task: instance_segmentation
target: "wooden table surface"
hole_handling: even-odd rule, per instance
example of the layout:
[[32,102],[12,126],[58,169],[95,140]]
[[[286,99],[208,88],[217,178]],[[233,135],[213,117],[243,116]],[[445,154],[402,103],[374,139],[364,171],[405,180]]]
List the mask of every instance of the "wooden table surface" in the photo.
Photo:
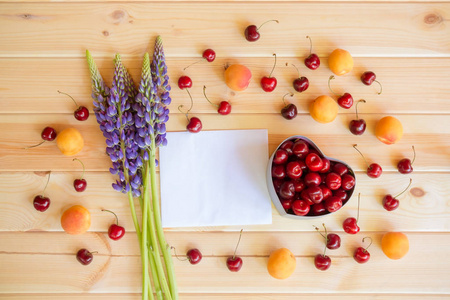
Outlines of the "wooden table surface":
[[[204,130],[268,128],[270,153],[287,137],[298,134],[308,136],[328,155],[345,161],[355,169],[358,184],[354,195],[361,193],[360,233],[352,236],[343,232],[342,221],[357,214],[357,196],[337,213],[315,220],[297,221],[281,217],[273,207],[273,225],[245,226],[238,252],[245,262],[239,273],[230,273],[225,266],[226,258],[233,253],[241,227],[174,228],[165,231],[168,242],[182,253],[192,247],[200,248],[205,258],[196,266],[174,259],[181,299],[380,299],[442,299],[450,296],[450,3],[417,1],[303,1],[212,1],[208,2],[166,1],[153,2],[143,1],[8,1],[0,0],[0,299],[40,299],[61,300],[140,299],[141,277],[139,249],[126,197],[111,188],[110,161],[104,154],[105,142],[93,115],[83,123],[73,118],[74,105],[66,96],[58,94],[57,90],[65,91],[92,111],[90,80],[84,54],[90,49],[106,82],[111,83],[114,53],[120,53],[135,80],[139,79],[143,52],[152,52],[155,36],[162,35],[173,91],[168,131],[185,131],[186,118],[175,109],[181,104],[189,105],[188,95],[177,87],[177,77],[187,73],[195,83],[191,91],[194,98],[193,114],[202,118]],[[348,129],[348,122],[355,117],[354,111],[340,108],[338,118],[330,124],[319,124],[310,117],[307,107],[314,98],[322,94],[332,95],[327,86],[329,75],[327,57],[335,47],[346,49],[354,56],[355,66],[352,72],[335,80],[332,85],[338,93],[349,91],[356,99],[366,99],[368,103],[359,106],[360,116],[366,120],[368,128],[364,136],[353,136]],[[27,151],[22,148],[40,142],[40,131],[49,124],[59,131],[72,125],[82,131],[86,146],[77,157],[85,163],[88,188],[83,194],[74,192],[72,181],[80,175],[80,164],[61,154],[52,141]],[[73,237],[63,232],[59,222],[61,212],[72,204],[82,204],[92,213],[92,225],[88,233]],[[282,281],[271,278],[266,271],[267,258],[273,249],[288,247],[297,257],[297,268],[291,278]],[[323,240],[312,227],[322,223],[342,237],[342,248],[328,252],[332,260],[332,267],[324,273],[314,268],[313,257],[323,250]],[[381,237],[387,231],[403,231],[410,239],[410,252],[402,259],[394,262],[383,255],[380,245]],[[280,116],[283,94],[293,91],[292,81],[297,75],[292,63],[312,82],[307,91],[292,97],[299,110],[299,116],[289,122]],[[385,115],[396,116],[404,126],[404,138],[395,145],[384,145],[374,137],[374,124]],[[245,92],[231,92],[223,82],[224,65],[238,62],[247,65],[254,74],[249,87]],[[115,211],[128,232],[122,240],[115,242],[108,239],[106,231],[113,220],[111,215],[101,212],[102,208]],[[52,202],[48,211],[41,213],[34,210],[31,199],[43,190],[49,170],[52,175],[47,191]],[[202,85],[207,85],[210,100],[230,100],[234,109],[230,116],[219,116],[202,95]],[[414,181],[410,190],[400,197],[400,208],[391,213],[383,209],[381,202],[385,194],[396,194],[408,185],[409,177]],[[373,238],[368,264],[358,265],[351,256],[365,235]],[[262,92],[259,79],[271,71],[274,52],[279,56],[274,74],[278,79],[278,87],[271,93]],[[356,143],[370,162],[378,162],[384,169],[380,179],[367,178],[363,160],[351,146]],[[260,41],[248,43],[242,34],[249,23],[258,25],[269,19],[278,19],[280,24],[268,23],[261,30]],[[316,72],[306,68],[302,62],[309,52],[308,35],[312,37],[314,52],[321,57],[321,66]],[[396,171],[396,162],[405,157],[412,158],[412,144],[417,152],[413,174],[403,175]],[[98,251],[91,266],[83,266],[76,261],[75,252],[82,247]],[[359,80],[360,73],[373,70],[383,86],[383,94],[377,95],[377,85],[365,86]],[[199,63],[184,71],[184,67],[199,59],[205,48],[213,48],[217,54],[216,61]]]

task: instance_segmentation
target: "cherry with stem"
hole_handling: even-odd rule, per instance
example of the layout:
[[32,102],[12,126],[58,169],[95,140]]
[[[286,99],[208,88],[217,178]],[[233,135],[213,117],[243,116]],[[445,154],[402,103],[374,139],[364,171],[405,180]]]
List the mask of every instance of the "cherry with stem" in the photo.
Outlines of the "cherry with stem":
[[202,55],[202,59],[197,61],[193,63],[192,63],[183,69],[184,70],[185,70],[191,66],[198,63],[203,61],[204,60],[211,62],[215,60],[216,56],[216,54],[214,50],[210,49],[205,49]]
[[306,66],[307,67],[312,70],[316,70],[320,65],[320,60],[318,56],[316,54],[312,53],[312,39],[308,36],[305,37],[308,38],[310,42],[310,53],[308,57],[306,58],[304,62]]
[[28,149],[36,147],[41,145],[42,144],[47,141],[52,141],[56,139],[57,134],[54,128],[46,126],[42,131],[41,134],[42,141],[39,143],[35,145],[26,147],[23,149]]
[[377,82],[380,87],[380,91],[376,94],[380,95],[382,92],[382,86],[380,82],[376,80],[376,75],[374,72],[370,71],[365,71],[361,76],[361,81],[366,85],[370,85],[374,82]]
[[[296,71],[297,69],[298,76],[293,82],[293,88],[298,92],[302,92],[307,90],[309,86],[309,80],[304,76],[300,76],[300,72],[298,68],[293,64],[291,65],[295,67]],[[287,63],[286,64],[287,66]]]
[[398,208],[399,204],[399,200],[397,198],[408,190],[412,183],[412,178],[410,178],[410,181],[408,186],[400,193],[394,197],[393,197],[389,194],[384,197],[382,203],[384,208],[388,211],[392,211]]
[[367,249],[371,246],[373,241],[371,237],[364,237],[362,240],[363,244],[365,240],[366,239],[370,239],[370,243],[369,244],[366,248],[360,247],[357,248],[354,253],[354,256],[353,256],[356,262],[361,263],[359,264],[366,263],[370,258],[370,254]]
[[82,173],[81,178],[77,179],[75,179],[73,183],[74,187],[74,189],[78,192],[82,192],[86,189],[87,185],[87,181],[83,178],[85,173],[85,167],[82,161],[76,158],[74,158],[73,161],[77,161],[81,163],[83,169]]
[[243,229],[241,229],[239,237],[233,256],[228,257],[226,264],[228,268],[231,272],[238,272],[241,268],[243,263],[242,259],[238,256],[236,256],[236,254],[242,235]]
[[356,119],[351,121],[349,125],[349,128],[352,134],[357,135],[361,135],[365,132],[366,128],[366,123],[364,119],[359,119],[358,112],[358,105],[360,102],[365,103],[367,102],[363,99],[362,99],[358,101],[355,106],[356,112]]
[[108,236],[113,240],[118,240],[122,238],[124,236],[125,232],[125,228],[121,226],[119,226],[118,216],[112,211],[110,210],[102,209],[102,211],[105,211],[111,213],[115,216],[116,222],[115,224],[111,224],[108,230]]
[[343,223],[343,228],[345,232],[351,234],[355,234],[359,232],[360,230],[359,226],[357,224],[359,220],[360,202],[360,192],[358,195],[358,200],[357,217],[356,219],[352,217],[346,219]]
[[357,150],[357,144],[354,144],[353,146],[359,153],[363,158],[367,166],[368,166],[367,171],[367,175],[372,178],[376,178],[380,177],[382,173],[382,169],[380,165],[375,163],[373,163],[369,165],[367,161],[364,156],[358,148]]
[[262,89],[266,92],[271,92],[276,88],[277,84],[277,80],[274,76],[273,78],[272,75],[276,66],[277,58],[276,54],[274,53],[273,55],[275,59],[274,60],[274,64],[272,69],[268,77],[266,76],[264,76],[261,80],[261,85]]
[[71,98],[75,104],[78,108],[75,110],[74,115],[75,118],[80,121],[84,121],[88,119],[89,115],[89,110],[84,106],[79,106],[78,104],[72,96],[64,92],[62,92],[58,90],[57,92],[61,94],[63,94]]
[[331,87],[331,80],[334,80],[336,76],[332,75],[329,78],[328,82],[328,86],[331,92],[337,96],[339,97],[337,101],[338,104],[343,108],[348,109],[352,107],[353,103],[353,98],[350,93],[345,93],[342,95],[340,95],[334,91]]
[[222,115],[228,115],[231,111],[231,105],[229,102],[225,101],[221,101],[219,105],[211,102],[206,95],[206,86],[203,87],[203,92],[204,96],[209,103],[217,108],[218,113]]
[[263,25],[264,25],[269,22],[274,22],[279,23],[279,21],[277,20],[268,20],[260,25],[259,27],[256,27],[256,25],[250,25],[246,28],[244,33],[246,40],[250,42],[254,42],[258,40],[260,37],[259,31]]
[[38,195],[34,197],[33,201],[33,205],[36,210],[42,212],[46,211],[49,207],[50,205],[50,201],[49,197],[45,197],[45,191],[49,183],[51,172],[49,172],[47,181],[43,191],[41,195]]
[[320,229],[313,225],[313,226],[317,231],[320,234],[325,238],[326,242],[326,247],[331,250],[338,249],[340,246],[341,239],[340,239],[339,235],[332,233],[327,234],[327,229],[324,223],[322,224],[323,226],[325,231],[325,235],[320,232]]
[[286,93],[283,97],[282,99],[284,104],[285,105],[281,111],[282,116],[286,119],[289,120],[290,120],[296,117],[297,115],[297,108],[295,104],[289,103],[291,104],[286,104],[285,99],[286,96],[289,95],[292,97],[295,95],[291,93]]
[[185,106],[182,105],[178,106],[178,110],[182,113],[184,113],[188,121],[186,128],[189,132],[196,133],[200,132],[202,128],[202,124],[199,118],[195,117],[190,118],[189,119],[188,114],[191,110],[193,106],[193,99],[188,89],[186,89],[191,101],[191,105],[189,109],[185,112],[184,112],[180,109]]
[[406,158],[403,159],[398,162],[397,167],[398,171],[403,174],[407,174],[412,172],[413,171],[413,167],[412,166],[415,160],[416,156],[416,152],[414,146],[414,145],[412,146],[413,152],[413,160],[411,161],[410,159]]
[[328,269],[331,265],[331,261],[330,257],[326,255],[327,243],[326,241],[323,254],[317,254],[314,259],[314,263],[316,268],[322,271],[324,271]]

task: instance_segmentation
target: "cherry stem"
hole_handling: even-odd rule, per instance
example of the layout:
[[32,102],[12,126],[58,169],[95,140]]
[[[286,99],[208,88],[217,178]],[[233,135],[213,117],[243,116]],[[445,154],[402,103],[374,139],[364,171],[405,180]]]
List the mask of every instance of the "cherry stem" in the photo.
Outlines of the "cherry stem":
[[211,102],[206,95],[206,86],[204,86],[203,89],[203,93],[207,101],[212,105],[218,108],[220,106],[216,104]]
[[414,154],[413,159],[411,163],[411,166],[414,162],[416,157],[416,154],[414,146],[412,146],[413,152]]
[[97,251],[91,251],[93,252],[88,251],[88,253],[93,254],[97,254],[99,252]]
[[260,25],[257,29],[258,32],[260,28],[265,24],[269,22],[274,22],[279,23],[279,21],[277,20],[269,20],[265,22]]
[[380,82],[376,80],[374,81],[379,84],[380,88],[380,91],[376,94],[380,95],[382,92],[382,86]]
[[361,102],[365,103],[367,102],[363,99],[359,100],[356,104],[355,109],[356,107],[356,119],[359,119],[358,114],[358,104]]
[[233,259],[235,259],[236,253],[237,250],[242,236],[243,229],[241,229],[237,245],[236,246],[233,256]]
[[298,68],[293,64],[292,64],[296,69],[298,73],[298,78],[300,78],[300,73]]
[[329,78],[328,82],[328,86],[331,92],[337,96],[339,96],[341,95],[337,93],[332,89],[330,84],[331,80],[335,79],[335,76],[333,75],[332,74]]
[[71,98],[75,104],[77,107],[78,105],[74,98],[68,94],[64,92],[62,92],[58,90],[58,93],[63,94]]
[[116,225],[118,225],[118,218],[116,214],[112,211],[104,209],[101,210],[104,211],[109,212],[113,214],[114,214],[114,215],[116,219]]
[[357,216],[356,223],[358,223],[359,218],[360,204],[360,192],[358,195],[358,203],[357,212]]
[[75,161],[75,160],[80,162],[81,164],[83,169],[81,178],[79,179],[83,179],[85,172],[85,167],[82,161],[76,158],[74,158],[73,161]]
[[32,146],[25,147],[22,149],[28,149],[33,148],[39,146],[45,142],[47,141],[45,140],[41,141],[41,142],[37,144]]
[[179,258],[178,254],[176,252],[176,248],[173,246],[171,246],[171,249],[173,249],[175,254],[176,258],[181,261],[186,261],[189,259],[187,257],[184,259]]
[[412,183],[412,178],[410,178],[410,180],[409,185],[405,188],[407,189],[405,189],[399,194],[394,197],[395,198],[399,197],[401,195],[406,192],[411,185]]
[[364,156],[361,152],[361,151],[356,148],[357,146],[357,144],[354,144],[353,146],[360,154],[364,160],[367,166],[369,167],[369,165],[366,160]]
[[186,89],[187,92],[189,96],[191,101],[191,105],[190,107],[185,113],[180,109],[185,106],[182,105],[178,106],[178,110],[182,113],[186,114],[185,115],[188,121],[189,121],[188,113],[190,112],[193,106],[193,99],[188,89]]
[[277,57],[275,52],[273,55],[275,58],[274,64],[272,70],[269,75],[269,79],[271,77],[276,65]]
[[49,172],[48,177],[46,184],[42,193],[43,198],[44,197],[45,191],[48,185],[50,178],[51,172]]
[[284,98],[289,94],[290,94],[291,98],[292,97],[295,95],[292,93],[286,93],[283,97],[282,99],[284,104],[285,104],[286,107],[287,105]]
[[192,63],[183,69],[184,70],[185,70],[191,66],[200,62],[204,60],[199,60],[197,61],[193,63]]
[[323,237],[326,239],[327,237],[321,233],[319,228],[314,225],[313,226],[318,233]]
[[308,38],[310,42],[310,56],[312,52],[312,38],[311,40],[310,36],[306,36],[306,38]]
[[373,241],[371,237],[364,237],[362,240],[362,242],[364,242],[366,238],[370,239],[370,243],[364,250],[366,253],[367,251],[367,249],[371,246]]

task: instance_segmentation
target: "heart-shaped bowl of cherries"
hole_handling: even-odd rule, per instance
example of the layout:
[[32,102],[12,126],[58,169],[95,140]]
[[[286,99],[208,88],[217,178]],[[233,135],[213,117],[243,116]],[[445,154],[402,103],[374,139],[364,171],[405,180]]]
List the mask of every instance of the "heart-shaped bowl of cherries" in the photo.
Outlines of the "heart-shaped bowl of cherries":
[[351,167],[344,162],[324,155],[314,142],[303,136],[292,136],[283,141],[277,148],[270,158],[267,170],[267,184],[270,196],[276,208],[281,215],[289,218],[300,219],[323,216],[337,211],[348,202],[354,191],[356,183],[354,172]]

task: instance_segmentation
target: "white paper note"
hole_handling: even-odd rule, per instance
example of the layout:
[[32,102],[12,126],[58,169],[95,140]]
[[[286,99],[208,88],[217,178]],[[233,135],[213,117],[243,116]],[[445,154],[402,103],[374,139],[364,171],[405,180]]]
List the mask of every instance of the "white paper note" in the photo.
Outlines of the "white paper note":
[[268,131],[264,130],[242,130],[202,131],[198,133],[180,132],[167,132],[168,145],[160,148],[161,209],[163,227],[223,226],[230,225],[272,224],[272,212],[271,203],[266,184],[266,169],[268,161]]

